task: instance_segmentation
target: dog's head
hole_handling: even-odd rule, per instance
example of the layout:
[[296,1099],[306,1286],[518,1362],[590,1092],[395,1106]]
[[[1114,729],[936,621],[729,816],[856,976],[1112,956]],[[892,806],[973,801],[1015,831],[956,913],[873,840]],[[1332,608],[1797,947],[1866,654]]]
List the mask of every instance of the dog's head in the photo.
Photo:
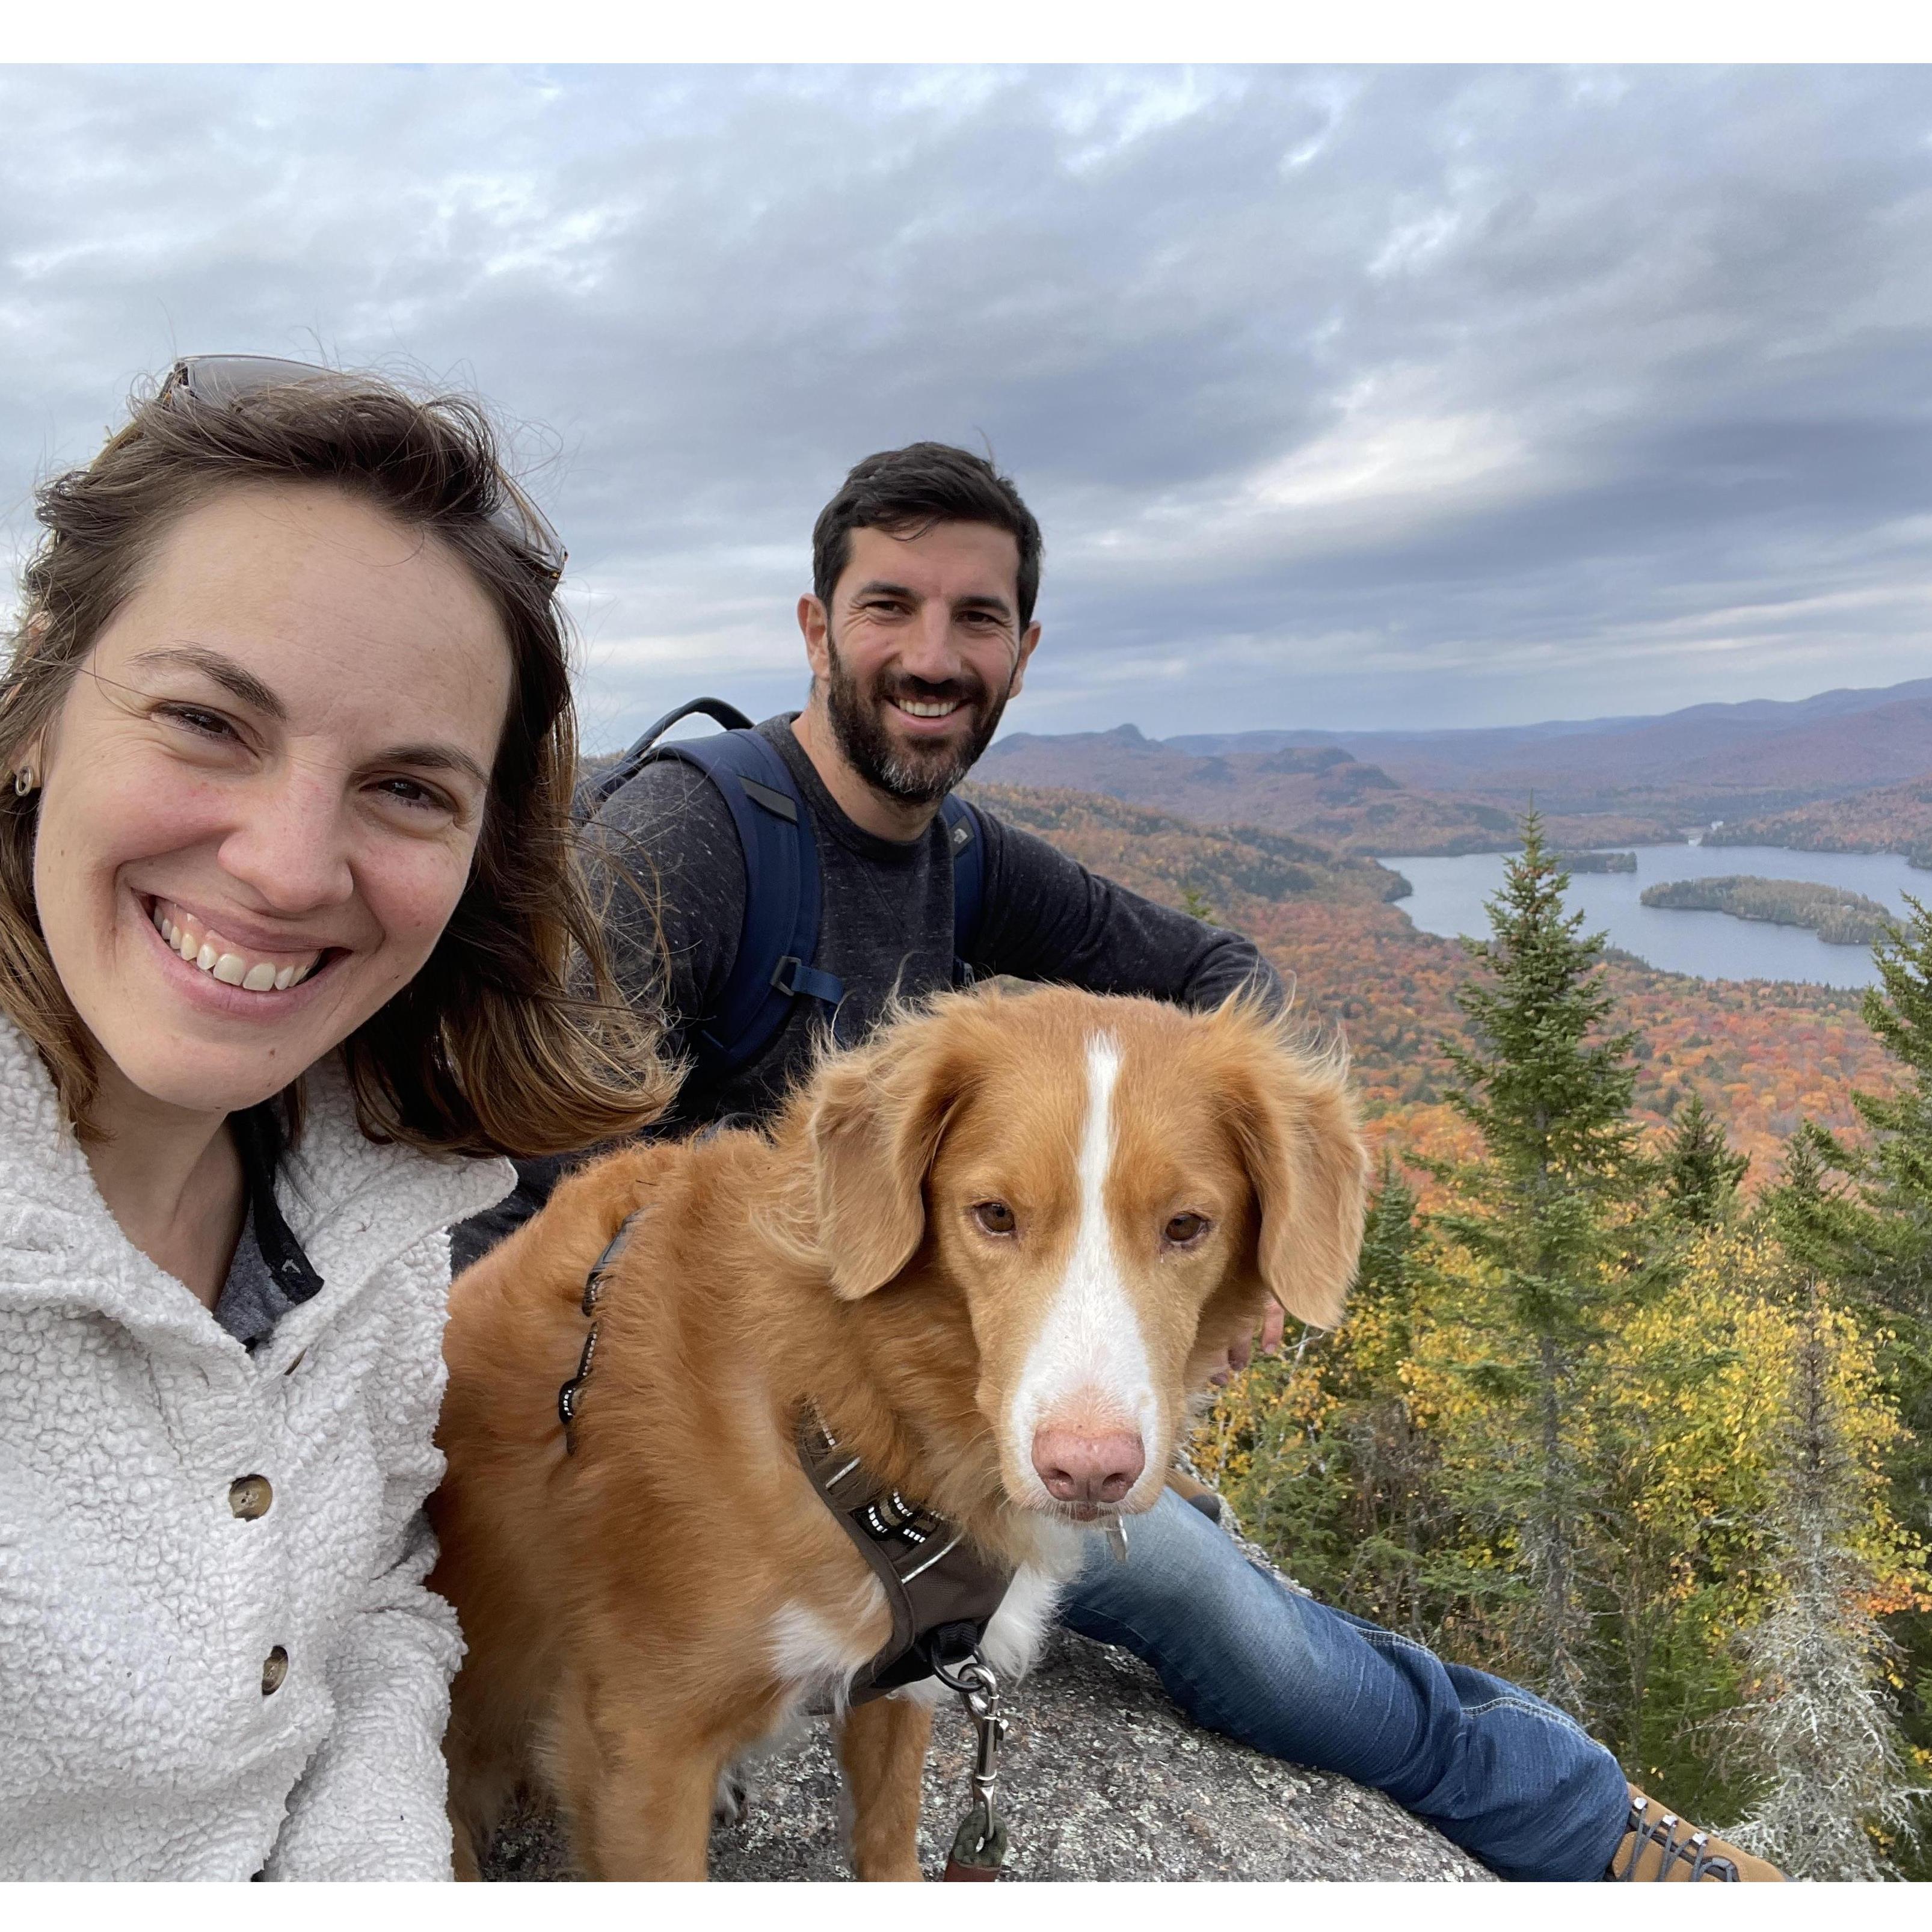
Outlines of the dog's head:
[[1292,1316],[1319,1325],[1336,1321],[1357,1261],[1365,1194],[1366,1160],[1340,1067],[1297,1049],[1283,1024],[1238,1001],[1210,1014],[1056,988],[944,997],[820,1068],[806,1105],[814,1162],[818,1247],[836,1294],[847,1298],[935,1291],[962,1297],[978,1358],[977,1407],[997,1439],[1004,1487],[1013,1502],[1082,1520],[1148,1508],[1160,1494],[1192,1390],[1258,1319],[1270,1294]]

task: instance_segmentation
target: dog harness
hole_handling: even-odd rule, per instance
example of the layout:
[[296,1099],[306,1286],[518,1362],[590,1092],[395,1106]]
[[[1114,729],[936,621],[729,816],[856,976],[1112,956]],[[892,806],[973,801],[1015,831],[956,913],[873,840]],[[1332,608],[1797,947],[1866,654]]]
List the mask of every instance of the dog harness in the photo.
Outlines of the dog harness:
[[879,1579],[892,1616],[892,1632],[884,1646],[853,1681],[849,1701],[855,1706],[938,1673],[974,1655],[1012,1580],[1013,1571],[986,1561],[967,1540],[962,1531],[933,1511],[908,1501],[842,1446],[808,1404],[799,1417],[795,1437],[799,1460],[813,1488]]
[[[956,1526],[923,1506],[909,1502],[842,1447],[808,1403],[797,1418],[794,1437],[800,1463],[816,1493],[871,1567],[884,1591],[893,1623],[887,1642],[853,1681],[849,1702],[856,1705],[935,1674],[940,1661],[956,1664],[974,1655],[1012,1581],[1013,1571],[985,1560]],[[568,1454],[575,1454],[577,1414],[595,1362],[598,1336],[597,1310],[605,1282],[620,1260],[644,1209],[626,1218],[589,1272],[580,1306],[590,1324],[575,1372],[560,1388],[556,1407]]]

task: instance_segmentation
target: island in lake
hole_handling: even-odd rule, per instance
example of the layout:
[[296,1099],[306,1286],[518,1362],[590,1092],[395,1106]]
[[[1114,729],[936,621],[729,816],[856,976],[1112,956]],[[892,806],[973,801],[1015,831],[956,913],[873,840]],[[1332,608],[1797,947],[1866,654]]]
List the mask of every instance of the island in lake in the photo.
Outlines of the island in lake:
[[1642,904],[1650,908],[1718,911],[1738,917],[1809,928],[1826,944],[1870,946],[1894,920],[1888,908],[1864,896],[1824,884],[1738,875],[1663,882],[1648,887],[1640,895]]
[[1556,862],[1564,870],[1573,874],[1610,874],[1634,873],[1636,869],[1636,858],[1634,850],[1561,850],[1552,855]]

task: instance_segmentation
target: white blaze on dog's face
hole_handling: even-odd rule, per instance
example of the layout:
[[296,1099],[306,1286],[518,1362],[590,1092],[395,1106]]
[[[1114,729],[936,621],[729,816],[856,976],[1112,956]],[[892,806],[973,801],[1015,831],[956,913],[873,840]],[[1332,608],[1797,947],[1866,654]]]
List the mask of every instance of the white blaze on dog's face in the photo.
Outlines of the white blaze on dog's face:
[[[1153,1002],[1053,991],[950,999],[880,1037],[865,1084],[871,1154],[850,1136],[850,1189],[820,1187],[836,1252],[849,1261],[840,1292],[865,1294],[903,1274],[908,1292],[937,1276],[963,1296],[980,1360],[977,1406],[998,1442],[1003,1485],[1014,1502],[1080,1520],[1148,1508],[1160,1492],[1188,1399],[1232,1342],[1253,1330],[1270,1292],[1304,1320],[1335,1320],[1358,1246],[1366,1163],[1340,1072],[1288,1046],[1279,1028],[1246,1009],[1196,1016]],[[899,1205],[865,1214],[839,1195]],[[822,1148],[842,1131],[836,1120],[820,1131]]]
[[[1123,1061],[1120,1044],[1111,1034],[1096,1034],[1086,1041],[1084,1109],[1075,1164],[1070,1226],[1064,1254],[1044,1255],[1051,1280],[1005,1409],[1004,1434],[1012,1462],[1024,1450],[1045,1497],[1089,1520],[1102,1509],[1132,1508],[1147,1483],[1149,1448],[1167,1438],[1166,1418],[1156,1387],[1172,1376],[1156,1374],[1154,1355],[1172,1356],[1175,1330],[1194,1326],[1184,1285],[1136,1266],[1133,1190],[1114,1180],[1116,1093]],[[969,1225],[981,1239],[1018,1247],[1021,1228],[1010,1203],[996,1196],[968,1207]],[[1204,1199],[1168,1218],[1161,1244],[1178,1254],[1199,1246],[1212,1224]],[[1030,1486],[1023,1474],[1016,1489],[1010,1474],[1009,1490],[1024,1496]],[[1116,1228],[1117,1203],[1129,1210]]]

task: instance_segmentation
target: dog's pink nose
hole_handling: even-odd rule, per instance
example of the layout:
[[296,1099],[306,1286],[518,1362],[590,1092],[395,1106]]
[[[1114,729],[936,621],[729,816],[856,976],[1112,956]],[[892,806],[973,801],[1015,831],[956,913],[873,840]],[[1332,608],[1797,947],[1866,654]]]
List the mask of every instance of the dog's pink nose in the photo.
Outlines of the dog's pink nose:
[[1048,1491],[1057,1499],[1079,1504],[1112,1504],[1124,1497],[1144,1472],[1146,1457],[1139,1435],[1123,1430],[1097,1434],[1070,1429],[1048,1426],[1037,1430],[1032,1443],[1033,1466]]

